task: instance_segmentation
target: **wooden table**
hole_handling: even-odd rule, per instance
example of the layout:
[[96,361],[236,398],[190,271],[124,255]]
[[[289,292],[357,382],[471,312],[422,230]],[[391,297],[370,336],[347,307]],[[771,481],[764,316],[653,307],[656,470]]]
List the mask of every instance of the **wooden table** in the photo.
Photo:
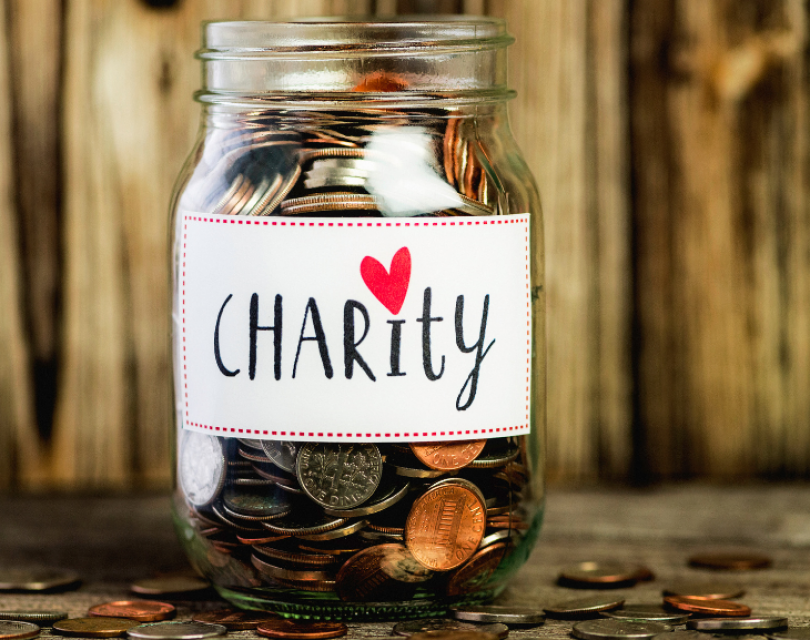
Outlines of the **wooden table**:
[[[751,606],[755,614],[788,615],[792,626],[810,626],[810,485],[751,486],[732,488],[685,485],[638,491],[624,489],[554,490],[549,493],[546,522],[537,549],[500,602],[541,608],[544,604],[593,592],[556,587],[555,578],[563,566],[585,560],[612,560],[638,562],[648,566],[657,574],[654,581],[619,591],[631,602],[659,602],[662,587],[677,580],[699,578],[737,582],[748,590],[742,601]],[[164,571],[181,570],[187,567],[170,522],[168,498],[162,497],[78,498],[0,497],[0,564],[4,566],[51,566],[75,569],[85,578],[84,586],[76,591],[52,595],[0,594],[0,610],[20,607],[64,609],[73,617],[84,615],[89,606],[108,600],[129,597],[129,582]],[[687,558],[698,551],[722,551],[762,552],[773,557],[773,568],[746,572],[717,572],[687,567]],[[572,623],[549,620],[543,627],[512,631],[509,638],[567,638]],[[385,637],[391,635],[391,623],[351,624],[349,638]],[[179,602],[179,618],[188,617],[193,609],[216,607],[210,600]],[[229,634],[235,637],[256,637],[251,631]]]

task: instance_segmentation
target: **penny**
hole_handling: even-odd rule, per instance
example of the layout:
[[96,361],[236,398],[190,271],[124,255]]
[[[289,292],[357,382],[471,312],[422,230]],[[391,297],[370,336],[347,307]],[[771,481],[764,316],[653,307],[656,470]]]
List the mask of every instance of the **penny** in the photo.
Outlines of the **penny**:
[[174,617],[176,610],[174,606],[168,603],[148,600],[124,600],[104,603],[92,606],[87,612],[92,616],[120,618],[126,618],[143,622],[153,622],[166,620]]
[[483,496],[473,483],[460,478],[443,480],[434,484],[414,502],[406,521],[405,542],[415,559],[429,569],[445,571],[458,567],[475,554],[485,530],[485,508]]
[[273,464],[290,473],[295,473],[295,463],[298,451],[300,447],[300,443],[287,441],[279,441],[263,440],[262,447],[265,454]]
[[689,558],[689,565],[694,567],[721,570],[732,570],[739,571],[769,568],[772,564],[772,558],[762,555],[754,554],[714,553],[712,554],[701,554],[695,555]]
[[690,613],[678,612],[668,610],[657,604],[645,604],[629,604],[617,609],[605,611],[600,613],[601,616],[615,619],[644,620],[673,623],[681,623],[685,621],[690,617]]
[[699,598],[693,598],[682,596],[666,596],[664,600],[666,604],[677,609],[703,615],[708,615],[728,617],[745,617],[750,616],[752,610],[748,606],[738,603],[726,600],[710,600]]
[[726,600],[741,597],[745,594],[745,589],[737,585],[719,583],[697,582],[686,582],[671,585],[663,590],[663,595],[682,596],[686,596],[694,598],[709,599],[719,599]]
[[707,618],[691,620],[687,622],[687,628],[699,631],[729,631],[752,630],[768,630],[783,629],[788,626],[788,619],[784,617],[770,616],[763,617],[721,618]]
[[46,626],[50,623],[58,621],[67,618],[68,614],[66,611],[54,610],[0,610],[0,620],[22,621],[35,623],[41,626]]
[[202,578],[190,576],[165,576],[155,578],[139,580],[134,583],[129,587],[131,591],[140,595],[150,595],[152,596],[170,594],[182,594],[198,592],[210,588],[210,583]]
[[433,574],[415,561],[408,550],[402,544],[382,544],[362,550],[347,560],[340,569],[337,575],[337,591],[340,598],[349,601],[364,601],[378,599],[398,599],[411,588],[409,584],[427,581]]
[[308,496],[318,504],[336,509],[358,507],[372,496],[380,483],[382,472],[382,460],[379,449],[375,445],[369,444],[307,443],[299,450],[296,462],[296,472],[300,485]]
[[563,619],[576,619],[590,617],[597,617],[600,612],[607,611],[621,607],[625,601],[623,598],[614,598],[602,596],[587,596],[559,602],[544,608],[544,610],[548,617]]
[[408,637],[418,633],[441,631],[474,631],[492,634],[501,640],[507,637],[509,629],[505,624],[497,623],[482,625],[478,625],[462,621],[436,618],[432,619],[427,619],[402,621],[395,624],[393,630],[393,634]]
[[108,617],[88,617],[63,620],[53,623],[53,631],[62,635],[95,638],[110,638],[124,635],[128,629],[138,626],[140,622],[133,620]]
[[596,562],[588,561],[566,568],[559,574],[558,583],[563,586],[578,588],[618,588],[632,585],[639,581],[640,577],[650,571],[636,565],[607,562]]
[[223,609],[221,610],[207,611],[197,612],[192,615],[192,621],[213,624],[218,624],[223,626],[230,631],[236,631],[254,629],[261,623],[275,620],[280,617],[276,614],[271,612],[251,611],[246,611],[230,609]]
[[225,475],[225,458],[220,440],[216,437],[192,431],[185,431],[182,438],[178,458],[178,469],[179,481],[186,499],[194,506],[201,507],[210,504],[217,496],[224,485]]
[[171,621],[140,625],[127,630],[127,635],[132,638],[147,640],[200,640],[225,635],[228,630],[224,625],[190,621]]
[[36,592],[66,589],[78,587],[81,582],[79,575],[73,572],[47,568],[39,569],[0,568],[0,591],[25,591]]
[[496,622],[517,625],[541,624],[545,622],[545,615],[539,611],[527,608],[492,605],[458,607],[454,606],[449,607],[450,614],[457,619],[472,622]]
[[482,548],[465,563],[449,574],[445,586],[445,592],[447,596],[458,596],[477,591],[488,586],[492,577],[505,555],[508,546],[502,543],[483,546],[484,541],[482,540]]
[[255,630],[262,636],[273,638],[280,638],[288,640],[318,640],[343,636],[349,631],[346,625],[340,622],[300,622],[287,619],[280,619],[263,623]]
[[41,630],[39,626],[31,622],[23,621],[0,620],[0,640],[12,640],[35,637],[39,634]]
[[573,626],[572,635],[583,640],[642,640],[672,630],[668,625],[651,621],[641,622],[603,618],[599,619],[582,621]]
[[447,471],[463,468],[476,459],[483,450],[487,440],[469,440],[467,441],[449,441],[434,443],[411,443],[410,447],[417,459],[431,469]]

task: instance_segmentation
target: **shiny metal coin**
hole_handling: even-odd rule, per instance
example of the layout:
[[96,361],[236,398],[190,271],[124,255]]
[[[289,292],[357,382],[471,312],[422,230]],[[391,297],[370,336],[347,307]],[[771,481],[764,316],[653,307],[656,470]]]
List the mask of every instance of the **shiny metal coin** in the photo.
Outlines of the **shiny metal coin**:
[[774,630],[787,628],[788,624],[788,619],[784,617],[768,616],[762,617],[724,618],[713,618],[695,619],[687,621],[687,628],[699,631],[728,631],[751,630]]
[[698,631],[688,630],[676,630],[667,632],[654,636],[654,640],[706,640],[707,636]]
[[402,621],[395,624],[393,630],[393,634],[408,637],[414,634],[432,631],[479,631],[492,634],[501,639],[506,638],[509,632],[509,628],[504,624],[498,623],[478,625],[463,621],[436,618],[432,619],[427,619]]
[[772,564],[772,559],[767,556],[751,553],[709,553],[695,555],[689,558],[689,565],[694,567],[721,570],[729,570],[742,571],[769,568]]
[[364,187],[367,182],[367,178],[363,176],[357,176],[340,174],[318,175],[310,175],[308,174],[304,182],[305,189],[317,189],[331,187]]
[[193,576],[166,576],[162,577],[140,580],[130,585],[130,590],[135,593],[142,595],[147,595],[182,594],[199,592],[210,588],[210,584],[207,580]]
[[67,618],[68,614],[66,611],[52,610],[0,610],[0,620],[22,621],[35,623],[41,626],[47,626],[51,623]]
[[624,604],[625,600],[622,598],[614,598],[602,596],[589,596],[585,597],[567,600],[544,608],[545,613],[550,617],[561,619],[577,619],[589,617],[598,617],[600,612],[616,609]]
[[38,625],[30,622],[22,621],[0,620],[0,640],[16,640],[38,636],[41,630]]
[[348,519],[326,516],[322,514],[313,516],[305,513],[292,513],[284,518],[264,523],[264,527],[274,533],[282,535],[299,536],[306,536],[330,531],[339,527],[347,523]]
[[377,531],[369,529],[365,529],[359,532],[359,537],[364,541],[376,544],[380,543],[399,542],[404,542],[404,529],[402,533]]
[[198,640],[225,635],[228,630],[224,625],[190,621],[171,621],[140,625],[127,630],[128,637],[148,640]]
[[334,509],[325,507],[324,512],[328,515],[343,517],[362,517],[378,513],[394,505],[407,495],[410,489],[410,483],[406,482],[400,486],[393,485],[384,488],[380,486],[373,496],[365,503],[358,507],[347,509]]
[[255,449],[261,451],[263,447],[263,441],[259,439],[249,438],[237,438],[237,441],[242,444],[251,449]]
[[605,611],[600,614],[605,617],[619,619],[656,621],[660,622],[681,623],[685,621],[690,617],[689,613],[668,610],[657,604],[627,604],[619,609]]
[[355,533],[360,532],[367,526],[367,520],[362,519],[350,522],[342,526],[321,533],[309,534],[305,535],[298,533],[295,537],[302,540],[315,541],[324,541],[335,540],[353,535]]
[[262,447],[265,454],[274,465],[289,473],[295,473],[295,464],[297,456],[301,443],[289,441],[281,441],[263,440]]
[[491,605],[482,606],[449,607],[450,615],[456,619],[471,622],[496,622],[519,625],[540,624],[545,623],[545,615],[540,611],[528,608]]
[[223,505],[237,514],[256,517],[265,517],[278,516],[290,512],[292,506],[289,500],[284,494],[276,493],[269,493],[261,488],[227,487],[222,494]]
[[272,578],[279,578],[287,580],[303,581],[332,580],[336,579],[334,573],[321,570],[309,569],[289,569],[272,564],[266,561],[254,554],[251,558],[251,562],[256,569],[261,573]]
[[671,627],[661,623],[649,621],[645,622],[637,622],[628,620],[606,619],[596,619],[579,622],[573,626],[572,635],[583,640],[640,640],[651,638],[660,633],[671,631]]
[[208,505],[218,496],[224,484],[225,478],[225,458],[220,438],[193,431],[185,431],[181,440],[178,467],[179,480],[185,497],[189,503],[196,507]]
[[440,477],[446,474],[448,472],[442,470],[424,469],[406,467],[395,465],[391,465],[396,475],[412,478],[432,479]]
[[348,509],[360,506],[373,495],[380,483],[382,475],[382,459],[379,449],[372,444],[307,443],[299,450],[296,462],[296,473],[299,483],[306,494],[319,505],[336,509]]
[[502,541],[509,541],[516,542],[520,540],[520,535],[517,531],[504,528],[499,530],[494,533],[485,536],[480,543],[479,548],[483,548]]
[[81,581],[80,576],[74,572],[43,568],[37,569],[7,568],[0,568],[0,591],[22,591],[35,592],[74,588],[78,587]]
[[61,635],[86,638],[110,638],[124,635],[127,630],[140,625],[138,621],[120,618],[102,617],[89,617],[85,618],[77,618],[58,621],[53,624],[53,631]]
[[746,605],[740,603],[727,600],[695,598],[684,596],[667,596],[663,599],[667,605],[679,610],[698,614],[706,616],[727,617],[746,617],[751,615],[751,608]]

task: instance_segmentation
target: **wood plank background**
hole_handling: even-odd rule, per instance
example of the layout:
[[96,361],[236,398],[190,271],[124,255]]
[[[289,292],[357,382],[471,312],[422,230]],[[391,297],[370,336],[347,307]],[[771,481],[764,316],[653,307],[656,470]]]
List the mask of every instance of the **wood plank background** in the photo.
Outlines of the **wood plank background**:
[[510,108],[513,127],[541,188],[546,218],[548,329],[548,470],[552,482],[639,481],[699,476],[720,479],[810,477],[810,176],[808,6],[803,0],[7,0],[0,2],[0,489],[136,489],[166,487],[169,476],[170,367],[168,334],[167,213],[170,189],[197,131],[199,110],[190,97],[199,84],[199,22],[216,18],[286,19],[298,16],[415,13],[470,13],[505,17],[518,42],[510,50],[510,82],[519,95]]

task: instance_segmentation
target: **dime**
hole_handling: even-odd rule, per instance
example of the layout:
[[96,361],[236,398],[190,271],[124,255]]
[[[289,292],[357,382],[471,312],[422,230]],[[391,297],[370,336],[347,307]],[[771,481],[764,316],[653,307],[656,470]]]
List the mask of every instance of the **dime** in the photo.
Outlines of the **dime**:
[[259,439],[247,438],[237,438],[237,441],[249,448],[254,449],[261,451],[263,449],[263,445],[264,441]]
[[347,523],[348,519],[345,518],[326,516],[322,514],[302,513],[293,513],[278,520],[269,521],[263,523],[264,528],[268,529],[272,532],[280,535],[305,536],[323,533],[337,528]]
[[410,443],[410,448],[417,459],[431,469],[447,471],[463,468],[476,459],[483,450],[487,440],[468,440],[466,441],[449,441],[433,443]]
[[656,622],[649,621],[645,622],[639,622],[626,620],[606,619],[599,619],[582,621],[574,625],[572,635],[583,640],[642,640],[672,630],[669,626]]
[[218,624],[223,626],[230,631],[234,631],[254,629],[261,623],[278,619],[278,615],[272,612],[250,611],[245,611],[230,609],[221,609],[223,610],[207,611],[194,613],[192,617],[192,621],[213,624]]
[[415,478],[436,478],[445,474],[445,471],[432,469],[422,469],[399,466],[400,465],[391,465],[396,475],[404,477]]
[[485,527],[485,508],[483,496],[473,483],[462,479],[446,479],[434,484],[414,502],[407,519],[405,537],[406,545],[418,562],[433,570],[445,571],[458,567],[474,555],[483,536]]
[[505,450],[493,452],[479,457],[471,462],[469,465],[470,468],[479,469],[487,469],[505,466],[517,458],[520,453],[518,447],[511,447]]
[[108,617],[89,617],[85,618],[77,618],[58,621],[53,624],[53,631],[62,635],[95,638],[109,638],[124,635],[128,629],[138,626],[140,622],[133,620]]
[[263,440],[262,447],[265,454],[273,464],[290,473],[295,473],[295,463],[298,451],[300,447],[300,443],[288,441],[279,441]]
[[236,513],[259,518],[278,516],[289,513],[292,507],[290,501],[284,494],[269,492],[262,488],[227,487],[222,494],[223,505]]
[[42,631],[38,625],[30,622],[24,621],[0,620],[0,640],[14,640],[35,637]]
[[692,598],[709,599],[713,600],[718,599],[726,600],[741,597],[745,594],[745,589],[737,585],[718,583],[696,582],[694,583],[678,583],[671,585],[663,590],[663,595],[682,596],[687,596]]
[[138,594],[154,596],[168,594],[182,594],[202,591],[210,587],[210,583],[202,578],[189,576],[166,576],[141,580],[134,583],[129,587],[131,591]]
[[445,592],[447,596],[460,596],[480,590],[489,584],[492,577],[507,552],[507,545],[503,543],[484,545],[482,540],[482,548],[465,563],[449,574],[445,586]]
[[726,600],[709,600],[698,598],[693,598],[682,596],[668,596],[663,599],[668,605],[677,609],[684,611],[706,615],[729,617],[743,617],[750,616],[752,610],[748,606],[738,603]]
[[253,551],[271,559],[275,559],[290,563],[317,566],[326,566],[333,565],[338,561],[334,555],[297,552],[267,546],[255,545]]
[[450,607],[450,613],[454,618],[471,622],[497,622],[516,625],[536,625],[545,623],[545,615],[537,610],[528,608],[490,605],[479,605],[477,606]]
[[650,572],[646,568],[627,564],[604,562],[595,562],[590,561],[568,567],[561,572],[558,579],[559,585],[577,588],[618,588],[632,585],[639,581],[640,577]]
[[335,578],[334,574],[329,572],[311,569],[305,569],[297,570],[284,568],[267,562],[258,557],[254,554],[251,558],[251,562],[256,569],[263,574],[271,578],[280,578],[286,580],[307,581],[330,580]]
[[364,601],[389,598],[398,599],[407,594],[410,588],[407,584],[422,582],[430,578],[433,573],[416,562],[405,547],[400,544],[382,544],[360,551],[344,563],[337,575],[337,591],[341,599],[351,601]]
[[751,630],[768,630],[783,629],[788,626],[788,619],[784,617],[768,616],[762,617],[722,618],[708,618],[691,620],[687,622],[687,628],[699,631],[728,631]]
[[478,625],[462,621],[436,618],[432,619],[426,619],[402,621],[395,624],[393,630],[393,634],[408,637],[417,633],[443,631],[477,631],[492,634],[501,640],[507,637],[509,629],[505,624],[499,623],[495,623],[484,625]]
[[73,588],[77,588],[81,582],[79,575],[73,572],[54,569],[34,569],[0,568],[0,591],[25,591],[36,592],[57,590]]
[[296,472],[300,485],[309,497],[322,506],[337,509],[358,507],[372,496],[380,482],[382,474],[382,459],[378,448],[371,444],[307,443],[299,451],[296,463]]
[[280,585],[286,587],[305,591],[316,592],[334,592],[336,588],[336,580],[330,580],[305,581],[287,580],[278,578],[274,578],[275,582]]
[[350,536],[362,530],[367,524],[367,520],[359,519],[360,520],[350,521],[346,524],[336,528],[321,533],[305,534],[298,533],[295,537],[299,539],[311,541],[324,541],[335,540]]
[[358,507],[347,509],[334,509],[325,507],[324,512],[329,515],[349,518],[350,517],[362,517],[383,511],[397,503],[409,493],[410,487],[410,483],[406,482],[400,486],[393,485],[383,488],[382,484],[375,493],[369,500]]
[[225,478],[225,459],[220,438],[192,431],[185,431],[181,441],[179,454],[178,469],[179,480],[185,497],[193,506],[198,507],[208,505],[216,498],[223,486]]
[[170,622],[161,622],[136,626],[127,631],[128,637],[148,640],[201,640],[226,634],[228,630],[224,625],[190,621],[172,621]]
[[754,554],[715,553],[713,554],[701,554],[695,555],[689,558],[689,564],[694,567],[721,570],[748,570],[769,568],[772,564],[772,558],[762,555]]
[[143,622],[153,622],[166,620],[174,617],[176,610],[174,606],[168,603],[148,600],[124,600],[104,603],[90,607],[88,613],[92,616],[119,618],[126,618]]
[[616,609],[624,604],[625,600],[622,598],[614,598],[602,596],[588,596],[584,597],[568,600],[544,608],[544,611],[549,617],[563,619],[575,619],[591,617],[597,617],[600,612]]
[[657,604],[629,604],[622,608],[602,612],[600,615],[605,617],[619,619],[654,621],[676,623],[682,623],[690,617],[690,614],[682,612],[676,612],[665,609]]
[[300,622],[287,619],[279,619],[260,624],[256,630],[262,636],[273,638],[280,638],[288,640],[318,640],[339,637],[347,634],[348,628],[342,622]]
[[67,618],[68,613],[64,611],[54,610],[0,610],[0,620],[24,621],[38,624],[40,626],[46,626],[50,623],[58,621]]

